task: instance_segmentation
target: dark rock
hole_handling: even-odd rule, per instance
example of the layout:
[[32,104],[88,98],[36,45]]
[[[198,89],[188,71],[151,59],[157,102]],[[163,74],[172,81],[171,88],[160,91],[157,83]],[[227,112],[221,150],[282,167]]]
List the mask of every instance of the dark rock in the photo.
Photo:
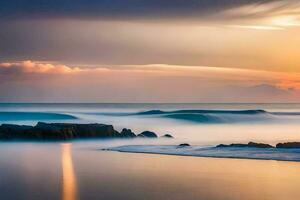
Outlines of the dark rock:
[[33,126],[14,125],[8,124],[2,124],[0,127],[0,139],[3,140],[13,140],[15,138],[25,137],[27,136],[23,134],[28,130],[29,130],[33,128]]
[[166,134],[160,137],[167,138],[175,138],[173,136],[169,134]]
[[187,143],[182,143],[183,144],[179,144],[177,147],[177,148],[181,148],[188,147],[191,145]]
[[236,147],[240,148],[242,147],[246,147],[261,148],[274,148],[274,147],[268,144],[261,143],[249,142],[248,144],[244,144],[238,143],[226,145],[225,144],[221,144],[216,146],[218,148]]
[[120,135],[121,133],[121,137],[128,138],[133,138],[137,136],[131,131],[133,130],[124,128],[121,132]]
[[214,147],[219,148],[225,148],[229,146],[224,144],[220,144]]
[[[133,138],[137,137],[133,132],[129,129],[124,128],[121,133],[115,130],[112,125],[98,124],[99,123],[89,124],[60,123],[50,123],[38,122],[36,126],[22,126],[18,125],[6,124],[0,125],[0,140],[5,140],[9,141],[14,140],[37,140],[41,141],[46,140],[66,140],[79,139],[102,138]],[[148,138],[157,138],[157,135],[153,132],[148,131],[144,131],[137,136],[139,137]],[[167,134],[165,137],[173,137]]]
[[4,124],[0,126],[0,140],[64,140],[77,139],[98,138],[121,138],[121,134],[114,130],[113,126],[109,125],[99,124],[82,124],[60,123],[46,123],[40,122],[35,126],[30,126],[8,125]]
[[285,143],[278,143],[276,146],[276,148],[300,148],[300,142],[289,142]]
[[248,147],[263,148],[275,148],[273,146],[269,144],[261,143],[249,142],[248,145]]
[[32,128],[34,126],[20,125],[6,124],[2,124],[0,127],[3,129],[18,130],[24,130]]
[[153,132],[149,131],[145,131],[137,135],[137,137],[150,138],[157,138],[157,135]]

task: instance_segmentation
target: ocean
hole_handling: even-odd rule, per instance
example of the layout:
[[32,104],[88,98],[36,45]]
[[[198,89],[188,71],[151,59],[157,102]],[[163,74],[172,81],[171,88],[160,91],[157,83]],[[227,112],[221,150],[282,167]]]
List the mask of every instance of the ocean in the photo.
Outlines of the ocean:
[[300,104],[102,104],[35,104],[30,103],[8,104],[2,103],[0,106],[0,124],[7,123],[33,125],[40,121],[47,122],[98,123],[111,124],[119,131],[123,128],[130,128],[136,133],[148,130],[153,131],[160,135],[168,133],[181,140],[196,144],[208,145],[223,142],[241,142],[252,141],[273,143],[290,140],[300,140]]
[[20,104],[1,104],[0,106],[0,124],[7,123],[33,125],[40,121],[47,122],[98,123],[111,124],[119,131],[123,128],[130,128],[136,133],[147,130],[153,131],[160,135],[167,133],[173,135],[176,139],[138,140],[92,140],[68,142],[0,142],[0,199],[20,200],[24,199],[39,200],[86,200],[112,199],[131,200],[159,200],[163,199],[188,200],[200,199],[211,200],[255,200],[259,199],[270,200],[299,200],[300,168],[300,162],[288,162],[269,160],[258,160],[219,158],[209,158],[128,153],[108,151],[102,151],[103,148],[134,144],[171,145],[187,142],[193,145],[207,146],[224,143],[256,141],[274,144],[280,141],[300,141],[300,104]]

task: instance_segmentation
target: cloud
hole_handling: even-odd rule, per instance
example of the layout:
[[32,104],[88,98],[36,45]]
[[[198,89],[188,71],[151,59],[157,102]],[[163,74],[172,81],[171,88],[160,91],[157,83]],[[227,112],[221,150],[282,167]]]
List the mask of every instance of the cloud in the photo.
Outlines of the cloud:
[[12,75],[33,74],[63,74],[80,72],[82,70],[78,68],[72,68],[65,65],[58,64],[54,64],[38,62],[28,60],[26,61],[18,62],[14,62],[0,63],[0,75]]
[[265,31],[274,30],[283,30],[285,29],[281,27],[271,26],[267,25],[269,26],[263,25],[228,25],[227,27],[237,28],[246,29],[261,30],[267,30]]
[[107,1],[101,0],[74,0],[70,1],[54,0],[49,1],[41,0],[12,0],[8,1],[0,1],[0,18],[38,18],[42,17],[49,18],[93,18],[128,19],[132,18],[147,19],[155,19],[175,17],[202,16],[207,13],[217,12],[226,8],[247,4],[250,2],[264,2],[267,0],[208,0],[150,0],[111,0]]
[[295,27],[300,26],[300,2],[296,0],[280,0],[276,1],[260,2],[255,2],[231,8],[224,11],[219,15],[230,21],[236,21],[242,23],[239,25],[233,25],[232,27],[253,29],[260,30],[283,30],[284,28]]
[[245,90],[251,93],[257,93],[263,95],[270,95],[274,96],[287,95],[290,91],[286,89],[280,88],[280,87],[268,84],[259,84],[261,85],[257,85],[246,88]]
[[1,94],[0,101],[40,101],[67,102],[71,101],[84,102],[184,102],[240,102],[248,102],[289,101],[293,101],[299,99],[300,79],[300,74],[289,74],[285,73],[243,69],[213,67],[201,66],[185,66],[160,64],[142,65],[111,65],[88,67],[84,66],[80,67],[75,67],[57,63],[32,61],[28,61],[0,63],[0,90]]
[[243,81],[264,80],[266,81],[275,79],[275,73],[264,71],[245,69],[213,67],[203,66],[189,66],[177,65],[159,64],[137,65],[108,65],[88,67],[71,67],[63,64],[42,62],[27,60],[26,61],[14,62],[6,62],[0,63],[0,75],[9,76],[36,75],[51,75],[55,74],[70,75],[87,75],[116,74],[139,74],[159,76],[188,77],[200,78],[205,80],[207,79],[226,81]]
[[90,77],[96,78],[105,76],[107,77],[111,76],[122,77],[163,77],[161,78],[171,77],[181,79],[195,79],[212,83],[241,84],[248,86],[254,86],[262,84],[262,86],[271,85],[277,88],[286,89],[300,89],[300,73],[293,73],[275,72],[250,69],[228,68],[220,67],[198,66],[169,65],[165,64],[132,65],[108,65],[88,67],[84,66],[68,66],[63,64],[42,62],[27,60],[26,61],[14,62],[8,62],[0,63],[0,76],[8,78],[11,80],[15,77],[19,79],[23,77],[53,75],[59,75],[66,76],[70,75],[83,77],[87,79]]
[[[278,69],[283,67],[298,70],[299,63],[298,54],[300,48],[297,29],[293,28],[298,24],[297,16],[299,7],[297,1],[288,0],[284,1],[230,1],[229,5],[225,5],[229,0],[162,1],[115,1],[93,1],[85,2],[74,0],[74,5],[67,2],[55,1],[39,3],[40,1],[26,1],[19,0],[17,4],[15,1],[0,1],[0,13],[4,15],[3,11],[11,9],[10,14],[17,17],[17,20],[12,21],[0,16],[0,42],[1,60],[23,60],[29,58],[36,60],[49,60],[74,64],[80,63],[87,64],[137,64],[160,63],[187,65],[207,65],[229,67],[270,69],[274,68]],[[101,9],[105,11],[89,12],[83,10]],[[281,49],[284,44],[287,50],[282,53]],[[38,16],[43,14],[44,17],[33,17],[34,13]],[[139,9],[146,10],[145,12],[139,11]]]
[[[300,4],[298,0],[209,0],[163,0],[112,0],[108,1],[90,0],[87,3],[86,0],[75,0],[69,1],[53,0],[49,1],[39,0],[12,0],[8,1],[0,1],[0,20],[19,19],[85,19],[120,20],[124,21],[129,20],[137,21],[146,20],[157,20],[161,21],[165,19],[171,21],[175,21],[191,19],[200,22],[212,25],[215,25],[219,23],[233,25],[237,28],[239,27],[259,30],[260,26],[262,30],[267,30],[263,27],[269,27],[268,29],[273,30],[277,27],[282,27],[299,26],[299,22]],[[242,24],[233,24],[231,23],[238,20]],[[243,25],[243,21],[248,23]],[[275,27],[271,29],[270,26]]]

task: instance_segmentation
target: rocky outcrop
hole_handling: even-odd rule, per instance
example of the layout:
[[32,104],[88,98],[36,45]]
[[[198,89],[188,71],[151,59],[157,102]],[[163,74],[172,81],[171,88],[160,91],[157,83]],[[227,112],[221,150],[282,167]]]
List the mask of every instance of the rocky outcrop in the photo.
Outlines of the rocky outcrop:
[[0,141],[25,140],[29,140],[48,141],[46,140],[54,141],[80,139],[105,138],[109,139],[118,138],[134,138],[138,137],[147,138],[157,138],[158,136],[153,132],[145,131],[137,135],[129,129],[124,128],[120,133],[114,129],[112,125],[98,124],[99,123],[89,124],[60,123],[50,123],[38,122],[36,126],[28,126],[8,124],[4,124],[0,125]]
[[137,135],[137,137],[148,138],[157,138],[158,136],[153,132],[149,131],[145,131]]
[[112,125],[96,124],[79,124],[57,123],[46,123],[40,122],[35,126],[28,126],[12,125],[8,125],[4,124],[0,126],[0,140],[63,140],[76,139],[97,138],[118,138],[122,136],[114,129]]
[[125,138],[134,138],[137,136],[131,131],[133,130],[129,129],[124,128],[121,132],[122,137]]
[[300,142],[289,142],[285,143],[278,143],[276,146],[276,148],[300,148]]
[[248,144],[244,144],[238,143],[226,145],[225,144],[221,144],[216,146],[218,148],[236,147],[245,147],[260,148],[275,148],[271,145],[262,143],[249,142]]
[[166,134],[160,137],[164,138],[175,138],[173,136],[169,134]]
[[218,148],[236,147],[246,147],[263,148],[279,148],[283,149],[284,148],[288,149],[295,148],[300,148],[300,142],[294,142],[278,143],[275,147],[269,144],[260,143],[250,142],[248,144],[244,144],[238,143],[226,145],[225,144],[221,144],[216,146]]
[[179,148],[190,147],[190,144],[186,143],[181,143],[183,144],[180,144],[176,147]]

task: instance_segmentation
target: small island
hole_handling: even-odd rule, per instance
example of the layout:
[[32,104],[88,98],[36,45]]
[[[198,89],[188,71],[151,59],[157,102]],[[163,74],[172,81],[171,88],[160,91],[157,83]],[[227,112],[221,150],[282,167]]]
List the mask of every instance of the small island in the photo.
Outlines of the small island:
[[130,130],[125,128],[120,132],[114,129],[113,125],[100,124],[96,123],[90,124],[61,123],[49,123],[39,122],[34,126],[19,125],[11,124],[4,124],[0,125],[0,141],[28,140],[41,141],[59,141],[79,139],[92,139],[96,138],[111,139],[137,138],[158,138],[157,134],[149,131],[145,131],[137,135]]
[[239,143],[235,143],[227,145],[228,144],[220,144],[215,147],[220,148],[236,147],[240,147],[238,148],[245,147],[261,148],[273,148],[275,147],[269,144],[261,143],[250,142],[246,144]]
[[218,148],[230,148],[228,147],[243,148],[247,147],[254,148],[266,148],[289,149],[300,148],[300,142],[293,142],[279,143],[275,145],[277,146],[271,146],[273,145],[262,143],[250,142],[246,144],[240,143],[225,144],[220,144],[215,147]]

